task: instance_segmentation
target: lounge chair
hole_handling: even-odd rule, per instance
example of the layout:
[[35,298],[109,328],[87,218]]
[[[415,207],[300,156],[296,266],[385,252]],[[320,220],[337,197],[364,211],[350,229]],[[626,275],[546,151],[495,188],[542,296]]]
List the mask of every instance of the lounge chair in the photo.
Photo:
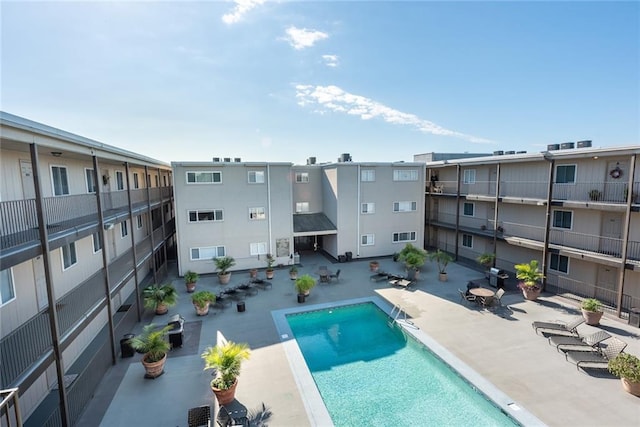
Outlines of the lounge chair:
[[204,406],[190,408],[188,412],[188,427],[211,427],[211,413],[209,404]]
[[263,279],[254,279],[252,282],[255,286],[264,290],[265,290],[272,287],[272,283]]
[[397,279],[389,282],[391,284],[394,286],[398,286],[402,288],[407,288],[413,284],[413,281],[405,279]]
[[[551,336],[549,338],[549,344],[555,345],[557,350],[565,352],[568,351],[591,351],[596,348],[603,341],[611,337],[611,335],[604,331],[601,330],[589,335],[581,337],[557,335]],[[584,347],[582,349],[578,347]]]
[[461,299],[461,301],[472,302],[476,302],[477,297],[474,295],[467,293],[469,291],[465,291],[458,289]]
[[612,337],[607,340],[606,346],[602,346],[596,351],[587,352],[583,351],[569,351],[565,352],[566,360],[575,363],[578,370],[582,367],[583,371],[585,368],[604,369],[608,369],[608,362],[623,351],[626,348],[627,344],[615,337]]
[[220,427],[239,426],[250,426],[249,419],[245,416],[237,416],[237,412],[229,412],[224,406],[220,406],[217,418],[217,422]]
[[387,280],[389,277],[388,273],[387,273],[380,271],[375,274],[370,276],[370,280],[376,282]]
[[576,317],[567,323],[555,322],[546,322],[536,321],[532,322],[532,326],[537,334],[539,329],[543,329],[548,331],[567,332],[573,335],[578,335],[577,330],[578,326],[585,322],[584,317]]

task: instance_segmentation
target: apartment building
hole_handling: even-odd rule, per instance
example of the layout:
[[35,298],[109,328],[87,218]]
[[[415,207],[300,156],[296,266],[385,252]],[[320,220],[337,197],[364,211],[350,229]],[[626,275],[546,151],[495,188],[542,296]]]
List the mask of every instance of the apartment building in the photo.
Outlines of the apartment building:
[[285,265],[297,262],[297,254],[305,250],[321,250],[337,260],[346,261],[350,258],[390,255],[398,251],[408,242],[422,244],[424,224],[424,163],[354,163],[349,160],[332,163],[297,165],[289,163],[261,163],[215,158],[213,162],[172,163],[176,192],[176,212],[179,270],[182,275],[188,270],[204,273],[215,271],[213,257],[229,255],[236,260],[235,270],[266,267],[265,254],[276,256],[276,263]]
[[108,368],[117,362],[118,341],[141,318],[140,291],[147,284],[158,281],[166,272],[168,254],[175,253],[175,228],[171,169],[168,164],[19,117],[0,112],[0,361],[0,389],[18,388],[20,409],[25,426],[61,426],[74,424]]
[[488,157],[427,162],[427,223],[425,233],[425,244],[454,253],[459,258],[473,260],[484,252],[496,253],[496,267],[513,273],[515,264],[537,259],[544,269],[546,290],[572,298],[595,297],[604,302],[609,310],[624,318],[632,307],[640,307],[640,174],[637,170],[637,159],[640,146],[605,148],[592,148],[590,141],[581,141],[576,149],[574,143],[550,145],[549,150],[539,153],[497,153]]

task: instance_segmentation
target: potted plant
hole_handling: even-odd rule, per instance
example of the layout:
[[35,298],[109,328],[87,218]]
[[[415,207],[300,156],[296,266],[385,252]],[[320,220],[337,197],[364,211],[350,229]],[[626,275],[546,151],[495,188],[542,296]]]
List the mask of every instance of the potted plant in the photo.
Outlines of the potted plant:
[[308,274],[306,274],[296,279],[295,283],[295,287],[298,293],[298,302],[305,302],[305,297],[309,295],[310,291],[316,284],[316,280]]
[[266,278],[271,280],[274,276],[274,271],[273,266],[275,263],[275,257],[271,254],[267,254],[266,257],[267,268],[266,271]]
[[533,301],[537,299],[540,294],[542,289],[539,283],[544,277],[543,273],[539,269],[539,264],[537,260],[532,260],[528,263],[518,264],[514,265],[516,272],[516,278],[520,280],[518,286],[522,291],[525,299]]
[[438,249],[438,250],[429,254],[429,258],[433,261],[435,260],[438,266],[439,276],[439,280],[445,282],[448,280],[447,276],[446,269],[449,263],[453,261],[453,257],[448,253]]
[[231,274],[228,270],[235,265],[235,258],[228,256],[221,257],[217,257],[213,259],[215,264],[220,284],[228,284],[230,280]]
[[591,189],[588,194],[591,201],[596,201],[600,200],[602,196],[602,192],[596,189]]
[[203,316],[208,314],[209,310],[210,304],[215,303],[216,297],[212,292],[206,290],[202,290],[194,293],[191,298],[193,304],[195,308],[197,316]]
[[199,278],[199,274],[190,270],[185,273],[184,278],[185,283],[186,287],[188,293],[193,293],[196,287],[196,283]]
[[298,268],[294,265],[292,265],[289,269],[290,280],[296,280],[298,276]]
[[640,359],[632,354],[626,353],[621,353],[608,362],[608,368],[611,373],[620,378],[624,388],[627,392],[636,396],[640,396]]
[[225,405],[231,402],[235,399],[235,392],[237,385],[237,378],[239,375],[242,362],[249,359],[250,355],[250,350],[247,344],[229,341],[206,349],[201,356],[205,362],[205,370],[211,369],[215,369],[215,376],[210,384],[212,390],[216,396],[219,405]]
[[581,304],[581,311],[587,325],[598,326],[603,314],[602,307],[602,303],[598,300],[594,298],[588,298],[583,300]]
[[172,348],[166,338],[168,333],[172,327],[168,325],[163,328],[159,329],[153,324],[144,326],[142,333],[130,339],[128,344],[135,350],[144,354],[141,361],[146,370],[145,378],[155,378],[159,376],[163,373],[168,351]]
[[249,270],[250,278],[251,279],[253,279],[257,278],[258,270],[254,268],[253,268]]
[[485,271],[485,275],[488,279],[489,277],[489,272],[490,268],[494,265],[494,262],[496,257],[495,253],[490,252],[486,252],[479,255],[476,259],[476,261],[486,269]]
[[369,262],[370,271],[375,272],[377,272],[379,268],[379,261],[375,260]]
[[417,279],[420,269],[424,264],[428,255],[425,250],[414,246],[408,242],[398,255],[398,260],[403,262],[408,273],[409,279]]
[[171,285],[161,285],[163,286],[151,285],[144,289],[142,294],[145,308],[154,310],[157,315],[167,314],[169,307],[173,306],[177,303],[178,295],[177,290]]

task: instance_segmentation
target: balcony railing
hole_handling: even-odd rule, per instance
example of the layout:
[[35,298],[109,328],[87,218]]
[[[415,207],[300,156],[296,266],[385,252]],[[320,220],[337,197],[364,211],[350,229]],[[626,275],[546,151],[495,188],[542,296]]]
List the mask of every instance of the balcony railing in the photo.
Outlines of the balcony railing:
[[[621,204],[625,204],[629,195],[628,186],[627,182],[608,182],[601,181],[597,182],[584,182],[569,184],[565,184],[553,183],[553,200],[563,200],[595,202]],[[633,198],[632,203],[636,204],[639,202],[638,197],[638,187],[640,187],[640,183],[637,182],[633,184],[634,190],[631,194]]]
[[548,186],[547,182],[524,181],[500,181],[500,197],[513,197],[529,199],[547,199]]
[[38,228],[39,226],[35,199],[20,200],[0,202],[0,244],[2,249],[14,247],[39,238]]
[[623,243],[622,239],[612,238],[560,230],[553,228],[550,232],[550,243],[583,250],[606,255],[610,255],[616,257],[620,257]]
[[[500,227],[499,230],[504,237],[517,237],[542,242],[544,241],[545,227],[527,225],[523,224],[508,222],[502,222],[500,221],[498,225]],[[493,228],[494,221],[490,221],[491,228]]]

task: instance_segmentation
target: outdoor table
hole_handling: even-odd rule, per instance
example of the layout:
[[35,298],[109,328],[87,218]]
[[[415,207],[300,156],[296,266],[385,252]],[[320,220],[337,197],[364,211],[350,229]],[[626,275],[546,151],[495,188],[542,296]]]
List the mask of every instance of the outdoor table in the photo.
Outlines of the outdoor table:
[[477,288],[472,288],[468,290],[469,293],[476,296],[480,301],[484,305],[490,305],[492,301],[495,294],[493,290],[481,287]]

